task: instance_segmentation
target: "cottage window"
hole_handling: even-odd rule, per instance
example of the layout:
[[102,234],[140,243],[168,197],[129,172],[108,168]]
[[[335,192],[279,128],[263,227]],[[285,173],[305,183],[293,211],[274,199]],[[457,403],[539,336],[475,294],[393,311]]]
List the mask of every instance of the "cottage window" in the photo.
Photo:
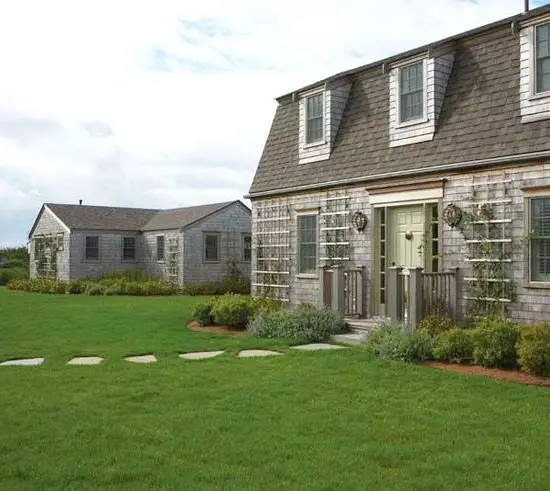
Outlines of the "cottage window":
[[160,235],[156,237],[156,251],[157,261],[164,261],[165,255],[165,237],[162,235]]
[[316,143],[323,140],[324,107],[324,92],[322,92],[306,97],[306,122],[306,144]]
[[252,240],[251,235],[244,235],[243,238],[243,257],[244,261],[250,261],[251,259],[252,245]]
[[123,237],[123,248],[122,255],[124,261],[134,261],[136,258],[136,237]]
[[317,218],[317,214],[309,214],[305,215],[299,215],[297,219],[298,231],[298,245],[297,249],[298,253],[298,272],[301,274],[315,274],[317,267],[318,233]]
[[99,260],[99,236],[85,236],[85,260]]
[[531,247],[530,251],[531,259],[531,280],[536,281],[550,282],[550,198],[533,198],[530,200],[531,206]]
[[35,238],[34,239],[34,260],[38,262],[41,258],[43,253],[43,238],[41,237],[37,237]]
[[204,261],[209,262],[215,262],[219,261],[219,235],[216,233],[206,233],[204,236]]
[[59,251],[63,251],[64,249],[64,233],[60,232],[62,233],[58,233],[56,237],[56,242],[57,250]]
[[423,118],[424,114],[424,62],[421,61],[416,63],[400,68],[399,73],[400,115],[401,123]]
[[535,42],[536,64],[535,68],[536,74],[536,93],[550,91],[550,22],[542,25],[537,26],[535,30]]

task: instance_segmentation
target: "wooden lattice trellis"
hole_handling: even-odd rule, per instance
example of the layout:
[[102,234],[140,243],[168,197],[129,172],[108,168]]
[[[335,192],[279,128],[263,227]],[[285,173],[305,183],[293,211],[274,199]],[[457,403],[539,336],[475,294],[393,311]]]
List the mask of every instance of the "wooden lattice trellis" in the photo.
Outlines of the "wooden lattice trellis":
[[167,247],[165,263],[166,276],[169,281],[175,284],[179,283],[178,282],[179,266],[179,242],[178,237],[170,237],[168,240],[168,247]]
[[290,300],[290,277],[291,271],[290,250],[290,205],[286,199],[277,199],[255,204],[254,226],[255,232],[252,246],[255,253],[255,267],[252,272],[252,283],[256,296],[261,297],[275,299],[287,302]]
[[328,193],[321,201],[320,226],[320,260],[327,266],[331,266],[337,264],[341,264],[350,260],[351,250],[350,235],[351,221],[350,198],[344,191]]

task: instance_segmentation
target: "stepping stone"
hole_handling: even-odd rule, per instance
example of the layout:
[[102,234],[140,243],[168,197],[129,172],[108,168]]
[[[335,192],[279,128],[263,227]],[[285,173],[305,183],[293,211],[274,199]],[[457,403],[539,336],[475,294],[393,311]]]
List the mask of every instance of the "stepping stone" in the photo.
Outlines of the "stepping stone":
[[144,364],[153,363],[157,361],[156,357],[153,355],[142,355],[138,356],[134,356],[126,357],[124,359],[129,362],[136,363],[140,363]]
[[67,361],[67,365],[96,365],[100,364],[103,360],[103,358],[101,357],[89,356],[91,357],[75,357],[68,362]]
[[37,366],[41,365],[44,361],[44,358],[31,358],[29,359],[20,359],[10,360],[0,363],[0,366]]
[[301,350],[306,351],[329,350],[336,349],[343,349],[344,347],[343,346],[324,343],[311,343],[313,344],[309,344],[290,347],[293,349]]
[[358,345],[362,343],[366,339],[367,333],[349,333],[343,334],[333,335],[331,339],[334,341],[350,345]]
[[263,357],[281,355],[283,354],[278,352],[273,351],[257,349],[251,349],[249,350],[244,350],[239,352],[237,356],[242,358],[255,357]]
[[224,351],[207,351],[205,352],[193,352],[181,354],[177,355],[181,358],[188,360],[198,360],[209,359],[215,357],[224,353]]

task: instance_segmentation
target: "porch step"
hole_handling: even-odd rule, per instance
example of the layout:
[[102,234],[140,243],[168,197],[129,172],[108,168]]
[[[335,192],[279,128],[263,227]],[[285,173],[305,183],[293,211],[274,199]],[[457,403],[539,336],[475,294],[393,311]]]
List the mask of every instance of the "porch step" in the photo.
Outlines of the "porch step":
[[350,318],[346,318],[345,320],[347,324],[348,324],[352,331],[361,333],[362,332],[368,332],[389,321],[388,319],[381,317],[377,317],[375,318],[364,319]]
[[364,330],[360,332],[355,331],[350,333],[344,334],[333,335],[332,340],[343,344],[354,345],[358,345],[362,343],[368,335],[368,331]]

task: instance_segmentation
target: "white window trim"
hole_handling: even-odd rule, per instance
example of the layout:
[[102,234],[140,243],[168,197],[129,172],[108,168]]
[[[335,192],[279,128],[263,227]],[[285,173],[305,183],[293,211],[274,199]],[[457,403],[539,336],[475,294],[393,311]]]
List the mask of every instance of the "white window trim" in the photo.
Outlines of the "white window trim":
[[[101,261],[101,235],[99,234],[94,235],[92,234],[85,234],[84,237],[84,243],[83,258],[85,262],[90,262],[95,263]],[[98,255],[97,259],[93,259],[87,258],[86,251],[86,241],[87,237],[97,237],[98,247]]]
[[536,66],[537,68],[536,47],[536,28],[542,25],[550,24],[550,18],[546,18],[535,24],[533,24],[525,29],[530,29],[528,34],[529,50],[529,81],[530,93],[529,100],[550,99],[550,90],[539,92],[537,92],[537,73]]
[[[157,263],[162,264],[165,262],[166,250],[166,241],[165,234],[156,234],[155,237],[155,256]],[[163,245],[163,259],[159,259],[158,256],[158,237],[162,237],[164,238]]]
[[[202,257],[203,263],[213,264],[220,263],[221,257],[221,236],[220,232],[210,231],[204,231],[203,234],[202,253]],[[217,259],[215,260],[206,259],[206,236],[217,236]]]
[[[396,98],[397,124],[396,128],[403,128],[429,122],[429,119],[427,113],[428,97],[427,76],[428,62],[427,64],[428,58],[424,57],[396,67],[397,72],[396,74],[397,78],[396,91],[397,89]],[[401,70],[407,68],[421,62],[422,62],[423,84],[423,115],[419,118],[407,121],[402,121],[401,106]]]
[[[303,97],[304,109],[304,148],[309,148],[326,144],[326,91],[323,89],[308,94]],[[313,142],[307,142],[308,128],[308,122],[307,103],[309,98],[314,97],[322,94],[322,135],[321,139],[317,140]]]
[[[121,245],[121,262],[128,263],[133,263],[137,261],[137,236],[127,235],[126,236],[122,236]],[[124,241],[126,238],[130,238],[134,239],[134,258],[132,259],[125,259],[124,256]]]
[[[318,277],[319,262],[320,232],[319,210],[304,210],[296,213],[296,230],[297,234],[296,239],[296,249],[297,271],[296,278],[303,279],[317,279]],[[308,273],[300,272],[300,231],[298,223],[301,216],[311,216],[313,215],[317,217],[316,223],[317,227],[316,237],[317,241],[316,260],[316,264],[315,273]]]

